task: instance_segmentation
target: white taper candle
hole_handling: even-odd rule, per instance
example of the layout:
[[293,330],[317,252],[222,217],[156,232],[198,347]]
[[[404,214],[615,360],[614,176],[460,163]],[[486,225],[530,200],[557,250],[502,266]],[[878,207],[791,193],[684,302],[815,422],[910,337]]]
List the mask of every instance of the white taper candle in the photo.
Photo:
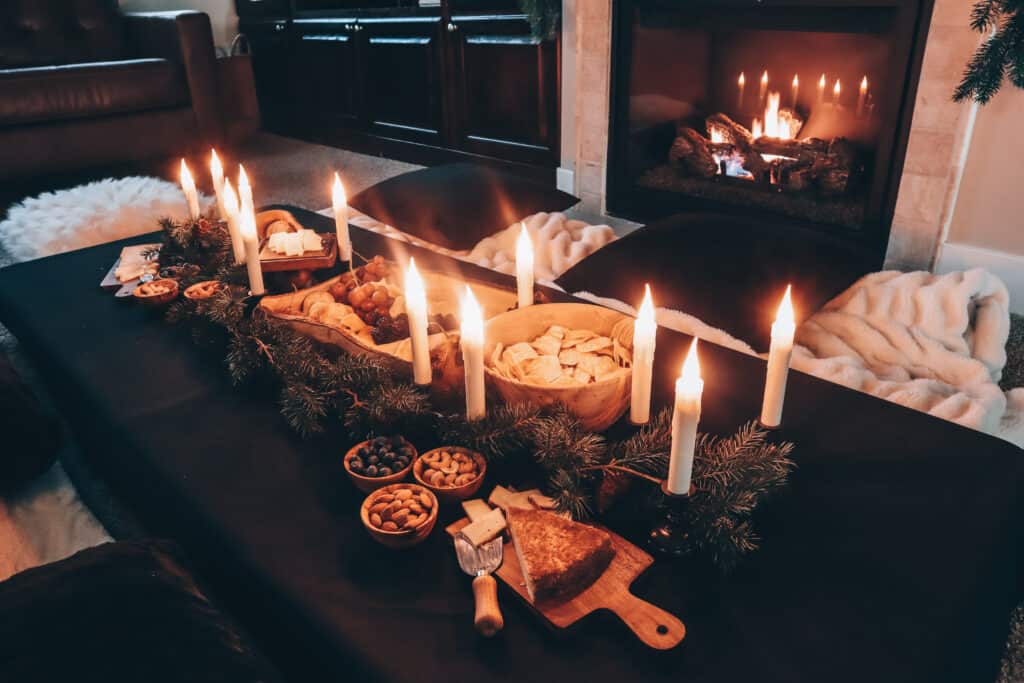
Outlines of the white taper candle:
[[653,304],[649,285],[645,285],[645,293],[634,324],[630,421],[634,424],[644,424],[649,422],[652,387],[653,361],[655,350],[655,341],[657,328]]
[[792,354],[795,332],[795,316],[791,299],[791,287],[788,286],[778,310],[776,319],[771,328],[771,342],[767,367],[764,395],[760,421],[766,427],[778,427],[781,422],[790,361]]
[[405,280],[405,303],[409,324],[412,354],[413,376],[414,383],[418,385],[430,385],[432,377],[428,332],[427,307],[424,283],[415,266],[414,258],[410,258]]
[[486,408],[483,353],[484,345],[484,328],[481,310],[468,284],[461,308],[461,336],[460,341],[464,366],[467,420],[475,420],[483,418],[486,414]]
[[197,192],[193,177],[184,159],[182,159],[180,166],[180,183],[187,202],[189,215],[192,220],[197,220],[200,216],[200,210]]
[[335,220],[339,255],[340,261],[351,262],[352,252],[349,230],[349,209],[347,203],[347,197],[343,186],[337,173],[335,173],[332,189],[332,202]]
[[700,369],[697,354],[697,339],[695,337],[682,367],[681,374],[676,383],[674,408],[672,426],[670,459],[667,483],[667,487],[670,492],[677,495],[688,495],[690,487],[697,431],[701,412],[701,400],[704,383],[700,375]]
[[516,243],[516,263],[518,307],[523,308],[532,305],[534,296],[534,256],[532,242],[524,222],[521,222],[521,230]]

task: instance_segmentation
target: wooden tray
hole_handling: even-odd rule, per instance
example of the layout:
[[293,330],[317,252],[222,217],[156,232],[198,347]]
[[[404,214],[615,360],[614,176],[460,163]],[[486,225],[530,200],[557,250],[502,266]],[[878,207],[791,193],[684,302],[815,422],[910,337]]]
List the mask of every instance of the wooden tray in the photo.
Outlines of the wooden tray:
[[276,254],[267,249],[267,239],[263,240],[260,245],[260,257],[261,269],[265,272],[272,272],[302,270],[314,270],[330,268],[334,266],[337,258],[337,250],[336,246],[337,236],[333,233],[318,233],[324,247],[318,251],[306,252],[300,256],[291,256]]
[[[514,545],[510,540],[505,539],[503,561],[495,574],[535,611],[556,627],[565,629],[596,610],[607,609],[617,615],[645,645],[660,650],[672,649],[683,640],[686,632],[685,625],[675,616],[656,606],[633,595],[629,590],[631,585],[653,562],[652,556],[612,531],[605,529],[611,536],[616,555],[607,569],[592,585],[573,598],[565,602],[534,605],[529,598]],[[449,525],[446,530],[451,537],[470,522],[466,517]]]

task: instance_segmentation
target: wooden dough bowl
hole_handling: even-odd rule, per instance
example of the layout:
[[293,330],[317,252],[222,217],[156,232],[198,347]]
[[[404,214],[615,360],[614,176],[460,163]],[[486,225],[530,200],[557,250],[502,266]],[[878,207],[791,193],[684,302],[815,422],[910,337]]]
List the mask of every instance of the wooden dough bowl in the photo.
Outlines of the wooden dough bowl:
[[530,341],[541,335],[554,324],[570,329],[587,329],[604,336],[614,337],[627,348],[632,348],[633,319],[619,312],[592,304],[555,303],[538,305],[506,312],[487,321],[485,328],[485,371],[488,381],[508,403],[529,403],[540,406],[546,406],[561,402],[580,419],[584,427],[592,431],[603,431],[616,422],[628,408],[631,398],[631,369],[623,368],[604,378],[586,385],[554,386],[517,381],[497,373],[489,365],[491,356],[496,345],[501,342],[506,347],[519,342]]
[[[412,376],[412,359],[411,342],[408,338],[394,342],[378,345],[367,336],[354,334],[347,329],[331,326],[302,314],[301,305],[306,296],[315,292],[328,290],[341,276],[337,276],[311,288],[280,295],[263,297],[259,307],[273,318],[287,322],[295,330],[320,342],[340,348],[349,353],[373,355],[385,358],[396,372]],[[434,334],[429,337],[434,377],[431,387],[431,392],[455,401],[465,392],[458,330]],[[459,314],[459,297],[464,290],[466,282],[462,279],[444,273],[421,270],[427,292],[428,308],[431,314]],[[515,293],[480,282],[472,282],[471,286],[486,318],[506,310],[515,303]]]

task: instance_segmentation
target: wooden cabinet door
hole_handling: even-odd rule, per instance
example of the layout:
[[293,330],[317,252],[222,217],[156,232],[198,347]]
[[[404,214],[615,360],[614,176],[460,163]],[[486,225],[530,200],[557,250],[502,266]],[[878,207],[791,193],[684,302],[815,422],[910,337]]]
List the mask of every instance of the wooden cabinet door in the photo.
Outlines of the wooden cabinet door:
[[248,38],[251,49],[253,72],[257,96],[263,121],[268,128],[275,129],[287,125],[291,115],[291,96],[289,83],[292,46],[291,39],[292,28],[288,20],[266,21],[241,21],[239,29]]
[[406,17],[402,18],[360,18],[359,23],[362,38],[363,90],[364,114],[368,131],[377,135],[441,146],[447,141],[444,132],[445,111],[443,99],[443,47],[441,37],[441,17]]
[[532,164],[557,165],[559,157],[558,43],[554,41],[542,41],[532,37],[524,15],[454,14],[447,28],[453,49],[454,147],[467,151]]
[[296,21],[293,54],[293,66],[290,72],[290,80],[295,120],[322,124],[354,125],[359,121],[361,110],[360,94],[361,90],[360,58],[358,46],[359,35],[354,20],[332,20],[327,22]]

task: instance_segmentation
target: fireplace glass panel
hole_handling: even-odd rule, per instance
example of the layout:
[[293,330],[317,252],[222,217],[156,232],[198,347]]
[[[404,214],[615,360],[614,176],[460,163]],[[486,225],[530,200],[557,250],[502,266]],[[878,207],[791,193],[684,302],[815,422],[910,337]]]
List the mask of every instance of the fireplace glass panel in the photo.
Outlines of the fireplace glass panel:
[[682,195],[698,201],[765,210],[817,223],[859,229],[865,224],[877,172],[879,147],[888,144],[885,122],[896,116],[903,75],[891,73],[891,10],[873,7],[853,15],[822,12],[788,13],[668,10],[644,8],[633,10],[627,120],[626,174],[641,188]]

